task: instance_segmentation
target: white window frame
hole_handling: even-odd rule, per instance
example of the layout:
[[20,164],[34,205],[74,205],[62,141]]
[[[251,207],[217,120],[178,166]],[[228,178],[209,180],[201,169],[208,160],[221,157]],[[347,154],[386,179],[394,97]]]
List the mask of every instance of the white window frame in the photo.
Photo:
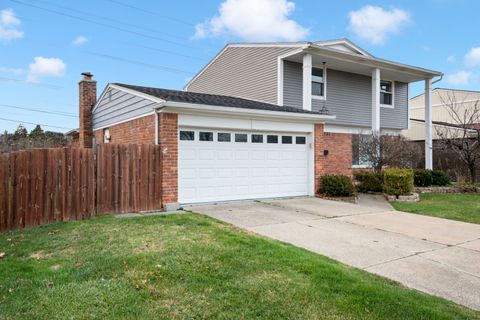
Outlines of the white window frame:
[[[311,78],[312,78],[311,82],[314,83],[312,82],[322,83],[323,85],[323,95],[314,95],[312,92],[311,98],[317,100],[326,100],[327,93],[326,68],[327,67],[323,68],[325,67],[312,66],[312,73]],[[321,69],[323,73],[323,77],[314,76],[313,73],[313,69]]]
[[[385,104],[380,103],[380,106],[384,108],[388,108],[393,109],[395,104],[395,94],[394,96],[395,88],[395,81],[387,79],[381,79],[380,82],[380,86],[379,90],[380,94],[379,95],[379,100],[381,96],[381,93],[385,93],[393,95],[392,96],[392,103],[391,105]],[[391,84],[391,92],[383,91],[381,88],[381,84],[382,80],[384,82],[390,82]]]
[[103,131],[103,139],[105,144],[110,143],[111,137],[110,133],[109,128],[104,128]]

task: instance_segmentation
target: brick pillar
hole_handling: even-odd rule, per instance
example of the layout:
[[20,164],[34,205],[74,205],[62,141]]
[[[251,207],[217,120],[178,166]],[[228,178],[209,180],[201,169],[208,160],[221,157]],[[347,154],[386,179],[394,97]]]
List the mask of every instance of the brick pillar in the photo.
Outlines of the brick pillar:
[[[315,153],[314,169],[315,173],[315,192],[317,192],[319,187],[319,181],[321,176],[327,174],[340,174],[350,176],[352,176],[352,134],[331,133],[325,132],[323,124],[316,124],[314,129]],[[328,150],[328,155],[324,156],[324,150]]]
[[178,204],[178,114],[166,113],[158,113],[158,124],[159,144],[162,150],[162,201],[167,210],[174,209]]
[[79,83],[79,146],[82,148],[92,148],[93,144],[93,132],[92,113],[92,109],[96,102],[96,81],[92,80],[93,75],[87,72],[83,73],[82,72],[83,78]]

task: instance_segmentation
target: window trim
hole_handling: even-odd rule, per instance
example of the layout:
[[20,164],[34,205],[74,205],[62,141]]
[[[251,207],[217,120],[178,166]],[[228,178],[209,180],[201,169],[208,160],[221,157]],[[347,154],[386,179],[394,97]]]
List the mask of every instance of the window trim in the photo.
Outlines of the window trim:
[[[385,93],[393,95],[392,96],[392,103],[391,105],[385,104],[380,103],[380,107],[384,108],[393,109],[394,109],[395,105],[395,81],[387,79],[381,79],[380,82],[379,94],[379,98],[380,100],[381,93]],[[390,82],[391,84],[392,91],[391,92],[383,91],[381,89],[381,84],[382,80],[384,82]]]
[[[326,100],[327,94],[327,67],[325,66],[320,66],[322,67],[316,66],[312,66],[312,69],[311,82],[322,83],[323,85],[323,95],[317,95],[311,94],[311,98],[314,100]],[[323,74],[322,81],[317,80],[319,77],[313,75],[313,69],[318,69],[322,70]]]

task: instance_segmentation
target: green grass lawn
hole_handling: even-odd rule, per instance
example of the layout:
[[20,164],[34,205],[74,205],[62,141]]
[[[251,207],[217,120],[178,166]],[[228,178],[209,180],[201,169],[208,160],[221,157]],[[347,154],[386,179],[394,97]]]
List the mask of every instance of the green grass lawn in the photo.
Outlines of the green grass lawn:
[[398,202],[393,202],[392,204],[396,210],[414,213],[467,222],[480,224],[480,194],[476,193],[448,194],[442,193],[426,193],[421,195],[421,201],[416,203]]
[[192,214],[130,218],[103,217],[85,221],[65,223],[0,234],[0,250],[7,254],[0,262],[0,319],[7,319],[195,319],[214,318],[235,319],[480,319],[480,314],[445,300],[407,289],[394,282],[375,276],[316,254],[279,242],[252,235],[204,216]]

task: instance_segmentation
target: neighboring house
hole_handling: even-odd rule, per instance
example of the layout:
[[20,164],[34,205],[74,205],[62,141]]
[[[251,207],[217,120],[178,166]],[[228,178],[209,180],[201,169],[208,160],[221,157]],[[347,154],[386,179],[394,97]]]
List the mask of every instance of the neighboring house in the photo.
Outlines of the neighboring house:
[[[441,88],[436,88],[432,90],[432,122],[433,126],[432,135],[432,140],[438,140],[438,131],[449,130],[453,135],[456,130],[459,134],[463,134],[463,130],[457,130],[457,127],[461,124],[459,120],[454,117],[450,111],[451,108],[446,105],[453,105],[460,115],[464,115],[464,109],[470,109],[475,108],[475,104],[480,110],[480,91],[474,91],[460,90]],[[413,141],[425,141],[425,113],[424,94],[409,99],[410,117],[410,124],[408,129],[402,131],[402,135]],[[476,126],[480,128],[480,123]],[[472,133],[476,133],[473,129]]]
[[237,44],[228,45],[188,83],[184,91],[180,91],[121,84],[109,84],[97,100],[95,82],[87,72],[80,84],[80,124],[79,141],[81,146],[91,147],[93,136],[96,143],[157,143],[163,147],[163,200],[165,205],[172,204],[292,196],[315,195],[319,179],[324,174],[351,174],[353,164],[352,135],[380,131],[397,134],[408,126],[408,83],[422,80],[426,82],[427,93],[431,92],[432,79],[442,73],[376,58],[346,39],[324,42]]

